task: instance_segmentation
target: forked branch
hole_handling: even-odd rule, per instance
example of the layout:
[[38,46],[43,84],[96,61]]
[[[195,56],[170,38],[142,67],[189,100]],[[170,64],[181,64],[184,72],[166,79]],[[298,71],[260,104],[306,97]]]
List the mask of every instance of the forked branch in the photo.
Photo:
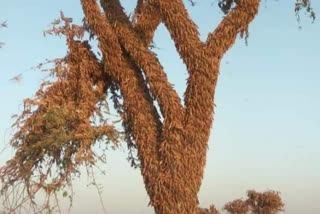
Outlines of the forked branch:
[[[138,147],[138,155],[141,161],[141,169],[149,195],[153,195],[152,179],[158,172],[158,162],[156,145],[158,134],[157,119],[153,113],[153,107],[145,95],[141,84],[137,78],[133,68],[122,55],[122,51],[118,39],[114,33],[112,27],[101,12],[97,3],[95,0],[81,0],[82,5],[86,20],[92,31],[98,38],[100,49],[106,57],[105,61],[106,67],[106,72],[119,83],[120,89],[124,99],[124,105],[126,109],[129,121],[132,125],[134,137]],[[145,110],[142,113],[141,109]]]
[[204,46],[203,45],[199,38],[199,33],[196,24],[191,20],[185,7],[181,0],[149,0],[150,4],[155,8],[160,15],[163,22],[167,28],[171,36],[175,43],[176,48],[183,61],[186,65],[189,73],[193,70],[192,67],[194,67],[194,55],[203,55],[202,51]]
[[167,77],[160,63],[154,53],[153,53],[146,47],[132,27],[119,1],[120,0],[101,0],[101,4],[106,14],[106,16],[112,25],[115,33],[118,37],[120,43],[131,56],[136,64],[142,69],[150,86],[150,89],[152,93],[157,100],[164,119],[165,124],[173,125],[173,122],[177,127],[180,122],[180,128],[182,128],[181,124],[183,116],[183,108],[179,97],[177,93],[169,82]]

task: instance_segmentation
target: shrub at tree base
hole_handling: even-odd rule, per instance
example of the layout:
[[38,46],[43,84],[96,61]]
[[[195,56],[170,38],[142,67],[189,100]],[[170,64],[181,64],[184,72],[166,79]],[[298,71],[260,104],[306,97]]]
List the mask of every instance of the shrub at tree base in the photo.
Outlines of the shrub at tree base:
[[275,214],[279,212],[279,211],[283,211],[284,204],[282,202],[279,192],[272,191],[268,191],[261,193],[259,193],[253,190],[249,190],[247,194],[248,195],[248,199],[244,201],[245,200],[238,199],[230,202],[225,205],[224,208],[226,210],[231,214],[246,214],[250,211],[253,214]]

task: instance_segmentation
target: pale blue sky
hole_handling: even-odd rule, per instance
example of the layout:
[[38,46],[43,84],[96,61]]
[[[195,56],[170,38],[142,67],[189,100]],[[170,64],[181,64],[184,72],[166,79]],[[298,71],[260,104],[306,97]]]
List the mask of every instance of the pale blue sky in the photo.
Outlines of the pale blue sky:
[[[311,20],[302,14],[302,30],[299,30],[293,10],[294,1],[262,1],[259,14],[250,26],[249,46],[245,46],[244,40],[238,40],[222,61],[216,97],[215,120],[210,139],[210,146],[205,174],[199,197],[202,207],[214,203],[219,210],[225,202],[244,196],[247,189],[254,189],[261,191],[271,189],[280,191],[286,205],[286,213],[293,214],[320,214],[320,114],[319,87],[320,75],[320,25],[318,19],[311,25]],[[54,37],[43,37],[43,31],[53,19],[58,17],[60,9],[64,11],[65,15],[72,17],[76,23],[80,23],[82,16],[79,0],[70,0],[66,1],[32,0],[23,3],[19,0],[1,1],[0,20],[7,20],[9,28],[0,30],[0,41],[7,43],[0,51],[0,96],[2,100],[0,115],[0,149],[8,142],[10,135],[11,116],[22,109],[22,100],[33,95],[45,75],[28,69],[47,59],[64,56],[66,50],[64,38]],[[104,185],[103,197],[108,214],[150,214],[154,212],[147,204],[149,200],[144,189],[140,172],[129,167],[124,150],[108,151],[109,161],[104,167],[108,175],[98,177],[99,183]],[[159,49],[155,50],[168,74],[169,78],[181,96],[185,88],[186,70],[174,48],[173,43],[164,27],[160,26],[156,32],[155,41]],[[199,27],[202,39],[219,23],[223,14],[219,12],[213,0],[201,0],[194,8],[187,4],[190,14]],[[102,213],[95,189],[86,187],[87,178],[83,176],[75,186],[76,193],[73,214]],[[121,1],[129,13],[133,8],[136,1],[125,0]],[[8,80],[19,73],[23,73],[23,79],[19,85]],[[320,13],[320,1],[314,0],[313,5],[316,12]],[[1,153],[0,164],[10,156],[10,152]]]

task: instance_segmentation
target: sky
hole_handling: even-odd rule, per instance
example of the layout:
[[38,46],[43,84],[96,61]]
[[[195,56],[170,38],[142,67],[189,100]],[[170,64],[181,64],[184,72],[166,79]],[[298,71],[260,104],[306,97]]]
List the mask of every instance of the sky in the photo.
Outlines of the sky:
[[[294,1],[276,1],[270,0],[261,2],[259,13],[249,28],[250,35],[247,47],[244,40],[238,38],[236,43],[223,58],[215,98],[216,107],[214,122],[209,141],[209,149],[203,182],[199,194],[200,206],[207,207],[213,203],[220,210],[226,202],[239,198],[245,198],[247,190],[254,189],[258,191],[273,190],[280,191],[285,204],[285,214],[316,214],[320,212],[320,116],[319,112],[320,106],[320,62],[320,20],[314,22],[302,13],[300,30],[294,12]],[[12,133],[10,127],[13,121],[11,115],[21,112],[23,99],[33,96],[46,74],[29,69],[48,59],[65,56],[66,50],[64,38],[43,35],[43,31],[47,29],[51,21],[59,16],[59,11],[63,10],[66,16],[73,17],[75,23],[80,23],[83,17],[79,0],[62,1],[30,0],[24,4],[19,0],[1,1],[0,14],[0,21],[7,21],[8,28],[0,29],[0,41],[6,44],[0,51],[0,95],[2,102],[0,109],[0,150],[7,144]],[[118,150],[107,152],[107,164],[100,166],[106,170],[106,175],[98,175],[97,180],[103,187],[102,197],[108,214],[152,214],[154,209],[147,207],[149,200],[139,170],[132,169],[126,160],[127,154],[124,146]],[[169,79],[174,85],[180,96],[184,93],[187,74],[186,69],[175,49],[172,41],[165,27],[160,25],[153,40],[158,48],[154,49],[167,73]],[[217,8],[216,1],[210,0],[199,1],[194,8],[185,0],[190,15],[198,26],[203,42],[224,16]],[[75,199],[72,214],[103,213],[95,188],[87,186],[88,180],[84,174],[74,185]],[[128,14],[132,11],[137,1],[121,0]],[[8,149],[0,154],[0,164],[3,164],[14,152]],[[314,0],[312,5],[316,13],[320,13],[320,1]],[[19,84],[9,80],[22,72],[22,80]]]

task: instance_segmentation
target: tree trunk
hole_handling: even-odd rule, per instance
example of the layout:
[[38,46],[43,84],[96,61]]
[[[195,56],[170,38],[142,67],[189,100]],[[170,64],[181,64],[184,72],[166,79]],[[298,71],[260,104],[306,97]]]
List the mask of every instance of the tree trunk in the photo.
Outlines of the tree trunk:
[[[81,0],[86,20],[92,31],[97,37],[99,41],[99,46],[105,57],[106,71],[119,85],[124,100],[126,123],[131,127],[127,130],[133,137],[138,149],[138,156],[141,162],[141,172],[150,201],[155,210],[156,214],[198,214],[198,200],[197,195],[200,189],[206,158],[210,130],[213,123],[214,105],[214,95],[218,77],[221,58],[234,42],[238,33],[246,32],[249,24],[258,11],[260,0],[234,0],[236,7],[230,11],[214,31],[210,33],[206,42],[202,42],[199,38],[197,27],[190,18],[181,0],[139,0],[134,14],[136,18],[132,24],[124,12],[119,0],[99,0],[104,12],[103,16],[95,0]],[[183,106],[177,93],[169,82],[157,56],[147,48],[152,39],[154,32],[160,21],[164,23],[175,43],[176,49],[186,65],[189,76]],[[153,100],[149,98],[153,96],[158,103],[163,119],[162,123],[155,111]],[[141,78],[144,73],[145,79]]]

